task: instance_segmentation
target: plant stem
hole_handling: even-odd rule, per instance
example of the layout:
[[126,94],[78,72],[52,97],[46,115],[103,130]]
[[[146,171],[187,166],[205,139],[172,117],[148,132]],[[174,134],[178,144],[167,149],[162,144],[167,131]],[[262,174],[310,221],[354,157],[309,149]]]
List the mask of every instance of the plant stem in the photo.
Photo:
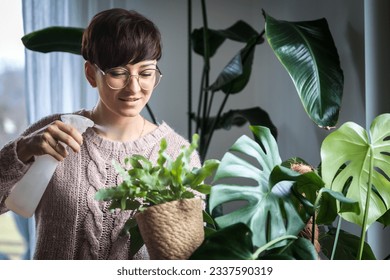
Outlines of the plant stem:
[[207,137],[203,151],[202,155],[201,153],[201,158],[205,159],[206,157],[207,152],[216,126],[218,123],[221,115],[228,99],[228,97],[231,95],[228,93],[226,93],[224,99],[216,116],[209,130],[208,137]]
[[[208,91],[209,79],[209,75],[207,72],[205,79],[206,87],[204,90],[203,106],[202,113],[202,124],[200,141],[201,145],[203,151],[205,151],[204,153],[200,153],[205,155],[207,151],[207,135],[209,134],[208,129],[208,124],[209,120],[207,117],[207,110],[209,98]],[[201,157],[202,161],[204,161],[206,157]]]
[[208,120],[210,118],[212,105],[214,99],[215,93],[215,91],[212,91],[210,99],[208,106],[207,112],[206,114]]
[[374,161],[373,148],[371,144],[369,147],[370,158],[369,175],[369,176],[366,201],[365,205],[363,221],[362,230],[360,240],[360,245],[358,255],[358,260],[361,260],[363,252],[365,240],[368,215],[368,210],[369,212],[371,194],[372,186],[372,173],[374,166]]
[[195,116],[196,124],[196,133],[200,135],[199,131],[201,127],[201,110],[202,106],[201,106],[203,98],[205,78],[206,74],[205,65],[203,68],[201,79],[200,89],[198,106],[197,111],[197,115]]
[[337,218],[339,218],[337,227],[336,234],[332,250],[331,259],[332,261],[334,258],[334,257],[336,250],[339,237],[340,230],[341,228],[341,224],[342,220],[340,216]]
[[207,14],[205,0],[202,0],[201,3],[202,9],[203,25],[204,31],[203,36],[204,42],[203,40],[204,46],[204,62],[207,70],[208,68],[209,70],[209,51],[208,32],[208,27]]
[[192,133],[192,118],[191,120],[192,112],[192,42],[191,38],[192,26],[192,0],[188,0],[187,4],[188,6],[188,139],[191,139]]
[[312,234],[311,241],[314,247],[315,243],[315,235],[316,229],[315,231],[316,219],[316,214],[314,210],[314,213],[312,217]]
[[[199,101],[199,107],[202,102],[203,104],[203,108],[201,125],[200,142],[200,157],[203,162],[204,158],[202,155],[205,155],[204,149],[205,147],[205,135],[207,135],[206,131],[207,123],[206,116],[207,110],[209,81],[210,61],[209,49],[208,30],[207,13],[205,0],[202,0],[201,3],[202,8],[203,26],[203,32],[204,54],[204,81],[202,84],[203,102]],[[200,118],[200,110],[198,116]]]

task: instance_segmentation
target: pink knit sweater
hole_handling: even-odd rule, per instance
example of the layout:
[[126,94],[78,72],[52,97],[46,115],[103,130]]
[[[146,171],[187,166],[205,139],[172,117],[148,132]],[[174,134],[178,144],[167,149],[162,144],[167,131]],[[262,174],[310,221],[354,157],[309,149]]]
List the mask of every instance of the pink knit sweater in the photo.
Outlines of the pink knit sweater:
[[[125,164],[123,159],[134,154],[140,154],[155,162],[158,156],[159,145],[162,138],[166,138],[168,145],[167,152],[173,159],[177,156],[182,145],[189,145],[188,141],[173,131],[167,124],[163,123],[157,129],[137,140],[123,143],[108,140],[101,137],[90,128],[83,134],[84,140],[79,153],[70,152],[69,156],[62,162],[60,162],[35,212],[37,241],[34,259],[129,259],[129,235],[120,235],[122,228],[130,215],[130,211],[108,211],[108,202],[95,201],[94,196],[97,190],[119,184],[121,179],[113,167],[112,160]],[[0,214],[4,213],[9,210],[5,207],[4,202],[12,187],[26,172],[31,164],[25,164],[18,159],[16,153],[16,144],[19,138],[4,146],[0,152]],[[45,118],[32,125],[22,135],[26,135],[61,117],[57,114]],[[136,254],[135,259],[149,259],[145,246]],[[194,155],[191,162],[192,166],[200,166],[199,156]],[[77,114],[85,114],[84,109]]]

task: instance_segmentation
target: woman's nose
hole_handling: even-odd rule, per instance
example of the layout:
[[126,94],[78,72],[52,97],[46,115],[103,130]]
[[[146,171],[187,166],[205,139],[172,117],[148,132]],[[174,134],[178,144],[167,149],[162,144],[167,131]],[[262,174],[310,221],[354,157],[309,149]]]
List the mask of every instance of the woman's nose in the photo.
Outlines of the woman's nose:
[[126,89],[127,88],[132,91],[140,91],[141,89],[138,78],[138,75],[130,75],[129,78],[128,84],[126,85]]

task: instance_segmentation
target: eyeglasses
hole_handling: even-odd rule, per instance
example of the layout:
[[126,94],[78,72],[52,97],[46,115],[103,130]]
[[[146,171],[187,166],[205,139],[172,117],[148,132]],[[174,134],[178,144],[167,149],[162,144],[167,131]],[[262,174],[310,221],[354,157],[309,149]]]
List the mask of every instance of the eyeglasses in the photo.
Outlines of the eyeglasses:
[[144,90],[151,90],[157,87],[162,78],[162,74],[158,67],[156,69],[152,68],[143,70],[137,75],[131,75],[127,68],[121,67],[115,67],[105,71],[101,70],[95,63],[96,68],[105,76],[107,85],[112,89],[117,90],[125,88],[128,84],[130,80],[130,77],[135,77],[137,80],[140,87]]

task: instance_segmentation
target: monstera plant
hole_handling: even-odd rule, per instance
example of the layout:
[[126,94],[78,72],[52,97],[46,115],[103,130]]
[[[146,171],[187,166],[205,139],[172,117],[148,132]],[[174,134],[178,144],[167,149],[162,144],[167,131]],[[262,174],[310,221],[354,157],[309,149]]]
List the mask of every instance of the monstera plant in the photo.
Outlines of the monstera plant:
[[[358,255],[360,259],[362,255],[366,230],[373,224],[376,220],[386,226],[390,224],[390,183],[389,179],[390,171],[390,165],[389,161],[390,151],[390,114],[383,114],[374,119],[372,123],[369,131],[352,122],[348,122],[344,124],[336,131],[331,134],[325,139],[321,148],[322,168],[322,177],[327,186],[333,190],[344,193],[348,197],[358,202],[361,210],[359,213],[342,213],[340,217],[361,227],[361,241]],[[338,209],[343,210],[343,204],[338,204]]]

